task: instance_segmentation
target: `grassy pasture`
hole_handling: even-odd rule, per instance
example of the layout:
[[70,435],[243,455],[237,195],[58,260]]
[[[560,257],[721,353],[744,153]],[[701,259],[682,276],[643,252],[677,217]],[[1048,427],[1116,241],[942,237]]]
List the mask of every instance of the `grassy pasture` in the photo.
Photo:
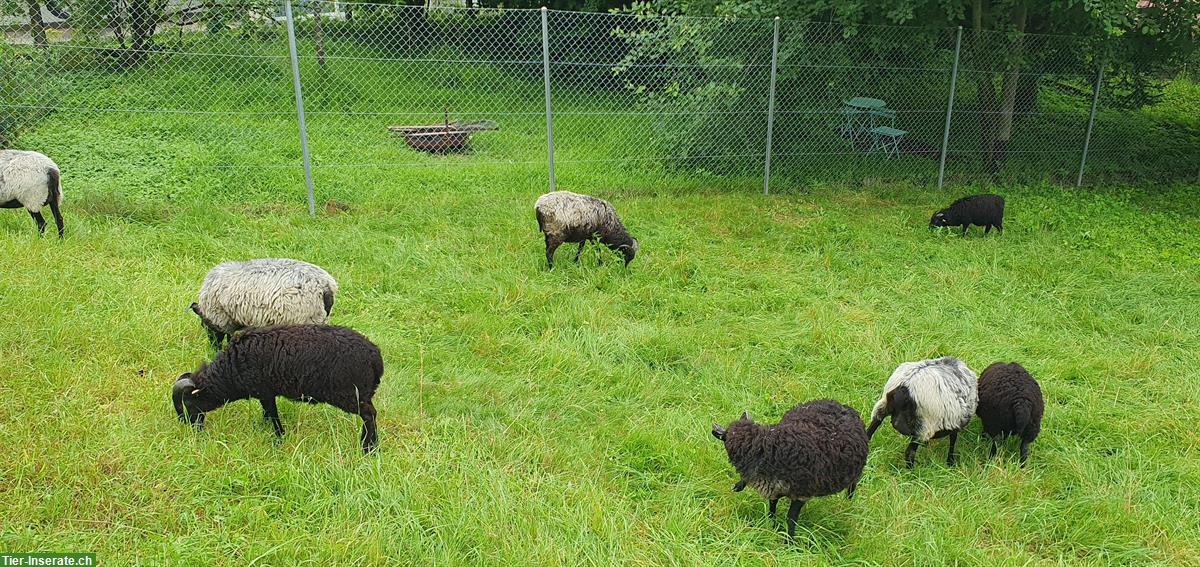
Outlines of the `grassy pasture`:
[[[158,93],[243,92],[237,116],[56,113],[22,136],[22,145],[54,155],[64,169],[66,240],[38,239],[23,211],[0,213],[0,550],[93,550],[105,564],[666,564],[1189,563],[1200,555],[1197,367],[1200,342],[1200,225],[1190,184],[1069,190],[1043,185],[956,187],[940,192],[902,182],[832,185],[763,198],[757,180],[678,174],[597,162],[571,163],[560,171],[560,185],[612,199],[643,249],[629,269],[593,250],[576,266],[564,246],[557,269],[545,271],[531,206],[545,186],[535,115],[503,135],[481,134],[475,156],[418,157],[387,136],[376,119],[312,117],[319,196],[347,202],[351,211],[307,217],[298,168],[249,166],[298,159],[293,123],[285,113],[288,92],[174,71],[101,84],[89,96],[156,106]],[[822,498],[805,507],[794,546],[754,494],[729,492],[734,475],[708,428],[746,411],[772,421],[798,401],[831,396],[866,413],[898,362],[937,355],[958,355],[978,371],[994,360],[1019,360],[1040,379],[1047,399],[1047,416],[1027,469],[1017,468],[1013,446],[991,463],[976,421],[960,441],[960,466],[945,467],[945,440],[920,451],[915,471],[902,468],[905,440],[886,427],[877,434],[856,499]],[[187,309],[207,268],[222,260],[266,256],[300,257],[326,267],[342,285],[332,321],[361,331],[382,346],[388,371],[376,397],[382,450],[366,458],[357,451],[358,420],[329,407],[281,402],[287,437],[275,442],[256,404],[240,401],[210,415],[207,431],[197,435],[176,421],[167,400],[172,380],[210,355],[198,323]],[[962,239],[925,230],[930,210],[970,191],[1000,191],[1009,202],[1005,235]],[[619,144],[595,117],[592,130],[598,147]]]

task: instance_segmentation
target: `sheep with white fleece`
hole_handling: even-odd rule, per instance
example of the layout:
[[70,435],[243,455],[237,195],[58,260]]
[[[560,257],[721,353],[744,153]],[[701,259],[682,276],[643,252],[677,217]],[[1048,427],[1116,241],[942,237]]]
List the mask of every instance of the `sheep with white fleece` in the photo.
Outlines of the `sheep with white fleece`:
[[190,308],[199,316],[214,347],[219,350],[224,338],[241,329],[276,325],[325,324],[332,309],[338,285],[330,274],[318,266],[297,260],[272,258],[223,263],[213,268],[206,276],[202,284],[197,302],[191,304]]
[[42,206],[49,205],[57,227],[59,239],[63,237],[64,225],[59,208],[63,197],[60,180],[60,170],[56,163],[46,156],[37,152],[14,150],[0,150],[0,208],[25,208],[29,213],[37,225],[39,234],[43,235],[47,223],[41,213]]

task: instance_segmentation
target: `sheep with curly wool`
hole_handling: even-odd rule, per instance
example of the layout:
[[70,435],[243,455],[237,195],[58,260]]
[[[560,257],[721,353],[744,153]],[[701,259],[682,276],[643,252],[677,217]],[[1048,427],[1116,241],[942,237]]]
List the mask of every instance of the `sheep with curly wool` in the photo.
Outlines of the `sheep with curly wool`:
[[235,332],[247,328],[292,324],[321,324],[327,322],[337,291],[337,283],[327,271],[313,264],[291,259],[256,259],[242,262],[228,262],[220,264],[208,272],[201,285],[198,300],[190,305],[191,310],[199,317],[215,349],[220,349],[223,341]]
[[579,262],[580,255],[587,242],[595,241],[622,255],[626,266],[633,260],[639,249],[639,244],[628,232],[610,203],[598,198],[566,191],[555,191],[541,196],[535,203],[535,212],[539,228],[545,237],[546,257],[548,266],[553,269],[553,257],[556,250],[562,243],[580,243],[574,261]]
[[276,396],[311,403],[326,403],[362,418],[363,425],[360,439],[364,453],[371,451],[377,444],[376,411],[371,401],[385,370],[379,348],[363,335],[344,327],[321,325],[291,325],[248,330],[234,340],[209,363],[200,366],[196,371],[179,375],[172,389],[172,401],[178,418],[202,429],[206,414],[233,401],[253,398],[260,401],[266,419],[270,420],[278,437],[284,434],[276,404]]
[[893,373],[886,383],[881,397],[873,407],[871,423],[866,432],[869,440],[885,418],[890,416],[893,428],[911,438],[905,454],[907,468],[913,468],[917,447],[933,439],[949,436],[948,465],[953,467],[956,462],[956,445],[958,433],[968,425],[976,410],[978,398],[978,377],[962,361],[951,357],[903,363]]
[[982,194],[962,198],[954,202],[948,207],[934,213],[931,218],[929,228],[958,226],[962,227],[962,235],[966,236],[970,224],[985,227],[985,236],[994,227],[1002,234],[1005,201],[1001,196],[993,194]]
[[1020,464],[1024,467],[1029,453],[1029,445],[1039,436],[1044,409],[1044,402],[1039,384],[1021,364],[1015,362],[1009,363],[996,362],[986,368],[980,376],[978,383],[979,398],[976,413],[981,419],[984,433],[991,439],[990,459],[996,455],[998,441],[1013,436],[1020,438]]
[[0,150],[0,208],[25,208],[36,223],[40,235],[44,235],[46,221],[41,213],[42,207],[48,205],[56,223],[59,238],[63,238],[64,226],[60,208],[63,197],[60,180],[60,170],[56,163],[46,156],[37,152],[13,150]]
[[712,435],[723,442],[729,460],[741,477],[732,489],[739,492],[749,485],[769,501],[769,514],[775,515],[778,500],[786,495],[790,500],[787,522],[788,535],[793,538],[798,514],[808,500],[845,490],[848,498],[852,497],[865,465],[867,457],[867,437],[860,415],[853,409],[831,400],[815,400],[795,407],[788,411],[777,425],[762,425],[755,423],[746,412],[726,428],[716,424],[712,427]]

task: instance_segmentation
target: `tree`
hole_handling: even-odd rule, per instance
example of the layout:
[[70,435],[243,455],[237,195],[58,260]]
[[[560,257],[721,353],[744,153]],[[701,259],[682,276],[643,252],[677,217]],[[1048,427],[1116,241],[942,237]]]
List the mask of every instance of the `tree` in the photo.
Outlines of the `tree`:
[[[1092,76],[1100,66],[1104,67],[1106,103],[1135,108],[1155,100],[1170,69],[1181,69],[1200,37],[1200,2],[1193,0],[812,0],[651,0],[634,4],[634,12],[695,15],[727,15],[751,18],[781,17],[788,20],[829,22],[842,27],[844,37],[853,37],[871,25],[916,25],[906,35],[933,42],[946,27],[961,26],[969,31],[964,40],[963,57],[972,70],[981,147],[988,170],[994,172],[1006,157],[1020,111],[1036,106],[1041,73],[1024,73],[1031,69],[1050,69],[1080,77]],[[1063,34],[1075,38],[1056,38],[1036,34]],[[877,45],[881,53],[890,46]]]

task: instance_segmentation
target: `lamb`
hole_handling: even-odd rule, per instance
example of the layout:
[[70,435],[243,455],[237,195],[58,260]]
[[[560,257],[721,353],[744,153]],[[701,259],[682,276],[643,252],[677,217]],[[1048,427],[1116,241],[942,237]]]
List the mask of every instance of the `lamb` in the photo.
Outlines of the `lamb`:
[[310,403],[324,402],[362,418],[361,444],[364,452],[369,452],[377,446],[376,413],[372,400],[384,370],[380,349],[364,336],[348,328],[322,325],[290,325],[249,330],[234,340],[209,363],[178,377],[172,389],[172,401],[179,419],[202,429],[206,414],[232,401],[255,398],[262,404],[265,419],[270,420],[278,437],[284,434],[276,404],[277,395]]
[[566,191],[555,191],[541,196],[536,202],[535,211],[539,229],[545,234],[546,257],[548,266],[553,269],[553,257],[556,250],[563,242],[580,243],[575,257],[577,263],[586,242],[596,241],[623,255],[626,267],[633,260],[639,249],[639,244],[630,235],[610,203],[598,198]]
[[892,426],[899,432],[911,438],[905,454],[907,468],[913,468],[917,446],[933,439],[950,436],[947,465],[954,466],[956,462],[956,445],[958,432],[967,426],[975,412],[978,398],[978,378],[961,360],[950,357],[902,363],[887,381],[881,398],[876,402],[872,411],[872,420],[867,430],[868,440],[873,435],[885,417],[891,416]]
[[786,523],[789,537],[794,537],[798,514],[808,500],[845,490],[848,498],[852,497],[866,463],[868,439],[860,415],[853,409],[831,400],[816,400],[794,407],[786,413],[779,424],[766,426],[755,423],[747,413],[726,428],[713,424],[712,435],[723,442],[728,456],[741,478],[732,490],[741,492],[748,484],[769,501],[769,513],[774,517],[778,500],[785,496],[791,500]]
[[46,222],[40,211],[43,206],[49,205],[57,227],[59,239],[63,237],[64,225],[61,213],[59,208],[63,197],[60,180],[60,170],[56,163],[46,156],[37,152],[13,150],[0,150],[0,208],[25,208],[36,223],[40,235],[44,235]]
[[291,324],[321,324],[327,322],[337,291],[337,283],[329,273],[316,265],[292,259],[256,259],[243,262],[229,262],[220,264],[209,271],[202,283],[198,300],[190,305],[191,310],[199,317],[214,349],[220,349],[223,341],[231,334],[244,328]]
[[1028,457],[1030,443],[1039,435],[1044,408],[1044,402],[1039,384],[1021,364],[1013,362],[1008,364],[996,362],[986,368],[979,378],[978,385],[979,396],[977,412],[982,422],[984,432],[991,440],[990,459],[997,455],[997,441],[1011,435],[1021,438],[1020,463],[1023,468]]
[[962,236],[966,236],[970,224],[985,227],[985,236],[994,226],[1001,234],[1003,230],[1004,200],[1001,196],[993,194],[983,194],[964,197],[954,202],[948,207],[933,214],[929,224],[929,228],[955,226],[962,226]]

